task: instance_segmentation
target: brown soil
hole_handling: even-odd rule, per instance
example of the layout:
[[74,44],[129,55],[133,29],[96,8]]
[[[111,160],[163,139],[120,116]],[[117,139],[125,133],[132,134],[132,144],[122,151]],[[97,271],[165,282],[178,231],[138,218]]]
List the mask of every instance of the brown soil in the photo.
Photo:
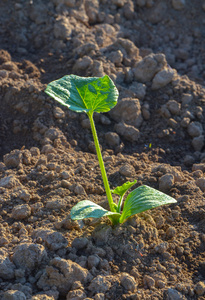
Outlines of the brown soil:
[[[205,3],[201,0],[68,0],[8,1],[2,0],[0,4],[0,177],[0,299],[56,299],[137,299],[165,299],[169,300],[188,299],[205,299],[205,157],[204,129],[205,88],[203,84],[205,77],[205,38],[204,23]],[[152,210],[133,217],[121,225],[112,227],[108,219],[76,221],[70,219],[70,210],[79,200],[88,199],[106,206],[106,198],[90,129],[85,115],[69,111],[44,93],[47,83],[68,74],[75,74],[81,76],[102,76],[106,74],[112,78],[120,92],[118,106],[108,113],[94,116],[111,188],[136,179],[136,187],[145,184],[160,190],[175,198],[177,203]]]

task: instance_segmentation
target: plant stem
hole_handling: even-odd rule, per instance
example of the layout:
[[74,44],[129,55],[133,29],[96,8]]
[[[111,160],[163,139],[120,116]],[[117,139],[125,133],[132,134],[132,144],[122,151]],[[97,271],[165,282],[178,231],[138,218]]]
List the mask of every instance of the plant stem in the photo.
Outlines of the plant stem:
[[121,196],[120,197],[117,208],[117,212],[121,213],[119,212],[121,212],[121,208],[123,199],[123,195]]
[[88,112],[87,114],[89,118],[91,126],[91,128],[93,136],[96,149],[98,159],[101,171],[102,176],[105,189],[107,197],[109,203],[110,209],[113,212],[115,212],[115,210],[113,206],[113,201],[112,197],[108,180],[104,164],[101,152],[99,143],[95,126],[93,118],[93,112]]

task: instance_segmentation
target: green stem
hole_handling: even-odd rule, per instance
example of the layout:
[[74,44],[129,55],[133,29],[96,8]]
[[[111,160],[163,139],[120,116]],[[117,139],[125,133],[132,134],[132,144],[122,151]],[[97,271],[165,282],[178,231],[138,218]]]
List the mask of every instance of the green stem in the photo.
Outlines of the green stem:
[[123,194],[122,197],[121,195],[118,203],[117,210],[116,211],[120,213],[121,212],[121,208],[123,199]]
[[98,159],[101,171],[102,176],[105,189],[107,197],[109,203],[110,209],[113,212],[115,212],[115,210],[113,206],[113,201],[111,193],[107,176],[103,160],[101,152],[99,143],[95,126],[93,118],[93,112],[88,112],[87,114],[89,118],[91,126],[91,128],[93,136],[96,149]]

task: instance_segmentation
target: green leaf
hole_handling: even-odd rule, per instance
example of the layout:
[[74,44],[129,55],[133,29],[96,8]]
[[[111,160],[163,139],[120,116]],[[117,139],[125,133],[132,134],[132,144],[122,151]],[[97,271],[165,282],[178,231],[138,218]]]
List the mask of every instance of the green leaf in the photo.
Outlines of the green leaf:
[[116,105],[119,93],[112,80],[106,75],[102,77],[82,77],[74,75],[67,75],[63,77],[48,84],[45,92],[52,97],[57,101],[66,106],[71,110],[78,112],[99,112],[107,112]]
[[114,194],[118,194],[116,195],[122,196],[126,193],[128,189],[132,187],[137,181],[136,179],[135,181],[131,182],[128,181],[122,185],[117,187],[113,190],[110,191]]
[[125,201],[123,210],[122,214],[120,218],[120,223],[124,222],[126,219],[135,214],[163,205],[172,203],[176,203],[177,201],[173,198],[155,189],[145,185],[144,185],[137,188],[130,193],[127,197]]
[[100,218],[106,216],[110,217],[119,216],[120,218],[120,214],[116,212],[112,212],[107,210],[96,204],[91,201],[87,200],[82,200],[84,201],[81,201],[77,204],[71,209],[71,219],[75,220],[79,220],[87,218]]

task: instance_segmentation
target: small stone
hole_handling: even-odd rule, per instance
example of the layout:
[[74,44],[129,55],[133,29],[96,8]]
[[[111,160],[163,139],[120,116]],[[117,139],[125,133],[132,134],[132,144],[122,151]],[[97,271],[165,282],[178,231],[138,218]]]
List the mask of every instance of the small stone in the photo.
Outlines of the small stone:
[[63,297],[67,295],[75,281],[80,281],[83,285],[90,281],[92,277],[91,276],[91,275],[87,269],[83,268],[78,264],[68,259],[68,260],[59,257],[55,257],[55,258],[51,260],[49,266],[47,267],[37,283],[37,286],[41,289],[43,289],[46,285],[50,290],[54,285]]
[[181,293],[174,289],[171,288],[170,287],[167,291],[168,300],[184,300],[186,299]]
[[94,296],[94,300],[104,300],[105,299],[105,295],[102,293],[98,293]]
[[88,290],[92,292],[92,294],[99,293],[104,293],[110,289],[111,285],[111,276],[105,276],[99,275],[93,279],[88,287]]
[[20,181],[13,175],[10,175],[1,179],[0,180],[0,187],[6,188],[10,189],[21,185]]
[[16,219],[17,220],[21,220],[27,218],[31,215],[31,207],[27,204],[21,204],[23,205],[18,205],[13,208],[12,213],[12,218]]
[[171,82],[173,78],[175,73],[173,69],[172,70],[170,66],[170,68],[164,69],[158,72],[154,77],[152,83],[152,90],[156,90],[161,88],[165,86]]
[[186,93],[185,92],[182,96],[182,97],[181,101],[182,99],[182,104],[183,106],[189,104],[190,104],[193,99],[193,95]]
[[85,190],[83,186],[79,184],[77,184],[74,189],[74,192],[78,195],[80,195],[85,194]]
[[119,50],[111,52],[108,56],[108,59],[117,66],[120,66],[121,62],[122,64],[123,58],[123,53]]
[[65,112],[59,107],[55,107],[53,111],[54,117],[57,119],[61,119],[65,117]]
[[167,102],[167,106],[170,112],[174,115],[178,115],[180,112],[181,106],[180,102],[179,104],[176,100],[170,100]]
[[54,31],[53,29],[54,35],[56,39],[65,40],[70,37],[72,32],[72,28],[68,18],[64,17],[61,17],[55,22],[54,27]]
[[89,270],[90,269],[94,268],[92,267],[97,267],[100,262],[100,257],[99,259],[98,255],[90,255],[88,258],[87,262]]
[[58,198],[57,199],[53,199],[48,201],[46,204],[46,208],[49,209],[55,209],[53,210],[57,209],[57,210],[61,209],[65,209],[67,205],[67,203],[66,199]]
[[169,227],[166,231],[166,236],[169,238],[173,238],[174,237],[176,233],[176,229],[173,227]]
[[127,273],[122,273],[120,278],[120,282],[123,287],[128,291],[134,292],[136,288],[136,282],[133,276],[131,276]]
[[121,175],[128,177],[130,177],[134,175],[135,173],[135,168],[131,165],[127,163],[125,164],[121,167],[119,171]]
[[141,83],[135,81],[129,88],[130,92],[131,90],[139,100],[143,100],[146,94],[146,88],[147,88],[145,84]]
[[19,150],[14,150],[9,153],[3,156],[3,161],[7,167],[11,167],[15,168],[18,167],[21,162],[22,158],[22,152]]
[[205,192],[205,178],[198,178],[195,182],[198,187],[203,191],[201,192]]
[[145,288],[153,289],[155,286],[155,280],[150,276],[146,275],[143,277],[143,281]]
[[114,128],[118,134],[125,138],[127,140],[131,142],[135,142],[139,140],[140,134],[139,130],[133,126],[125,124],[126,123],[121,122],[117,124],[115,124]]
[[84,290],[82,289],[75,289],[77,290],[73,290],[68,293],[66,297],[66,300],[82,300],[86,299],[86,295]]
[[184,162],[185,166],[189,166],[187,167],[192,166],[195,161],[194,157],[190,155],[186,155],[183,162]]
[[2,252],[2,256],[0,253],[0,278],[3,279],[7,280],[10,279],[14,278],[14,273],[15,265],[10,261],[9,257],[6,256],[6,252],[4,255]]
[[187,128],[190,123],[190,118],[186,117],[184,117],[181,122],[180,124],[182,126],[180,127]]
[[27,299],[24,293],[20,291],[16,290],[9,290],[5,292],[3,296],[2,300],[25,300]]
[[172,0],[172,5],[175,10],[181,10],[185,7],[186,3],[185,0]]
[[171,174],[166,174],[162,176],[159,180],[159,190],[165,192],[170,190],[174,184],[174,176]]
[[203,131],[203,128],[201,123],[195,121],[191,122],[188,126],[187,131],[188,129],[188,133],[191,137],[195,138],[193,137],[197,137],[201,135],[202,135]]
[[7,72],[9,71],[4,70],[0,70],[0,78],[7,78],[9,73]]
[[138,81],[144,83],[152,80],[156,73],[163,69],[163,68],[166,64],[165,54],[150,54],[137,63],[133,69],[134,74],[136,81]]
[[205,163],[200,163],[198,164],[193,164],[192,169],[193,173],[195,171],[202,170],[200,171],[205,172]]
[[87,247],[88,243],[88,239],[83,237],[79,238],[75,238],[72,243],[72,247],[76,248],[77,250],[84,249]]
[[47,258],[47,253],[43,245],[36,244],[30,243],[24,243],[19,245],[14,249],[13,260],[13,261],[17,268],[22,268],[26,269],[27,272],[30,273],[44,262]]
[[120,121],[127,123],[126,124],[134,126],[138,128],[141,124],[143,120],[142,118],[141,111],[141,107],[140,103],[138,99],[130,99],[125,98],[118,102],[118,103],[110,112],[111,117],[117,122],[121,122]]
[[73,67],[73,71],[74,73],[78,73],[78,74],[82,72],[87,70],[87,69],[93,65],[93,60],[89,56],[85,56],[83,57],[78,59],[74,65]]
[[19,195],[19,198],[25,201],[25,202],[29,202],[30,198],[31,198],[31,194],[26,190],[22,190]]
[[48,248],[54,251],[64,248],[66,248],[68,244],[68,240],[66,239],[62,233],[53,230],[40,228],[33,231],[32,236],[33,239],[38,239],[40,238],[45,244]]
[[197,283],[194,289],[195,293],[199,296],[203,296],[205,293],[205,281],[201,281]]
[[201,151],[204,145],[204,135],[199,135],[201,136],[194,137],[192,141],[192,145],[195,151]]
[[107,144],[111,147],[115,147],[119,146],[120,142],[120,138],[118,134],[114,132],[109,132],[105,134],[105,140]]
[[152,23],[153,24],[157,24],[162,21],[166,14],[167,8],[167,6],[165,2],[161,2],[161,1],[157,3],[157,4],[153,6],[153,5],[153,1],[155,3],[154,1],[150,0],[152,1],[147,0],[147,6],[152,6],[154,7],[152,8],[147,16],[148,16],[148,21]]

